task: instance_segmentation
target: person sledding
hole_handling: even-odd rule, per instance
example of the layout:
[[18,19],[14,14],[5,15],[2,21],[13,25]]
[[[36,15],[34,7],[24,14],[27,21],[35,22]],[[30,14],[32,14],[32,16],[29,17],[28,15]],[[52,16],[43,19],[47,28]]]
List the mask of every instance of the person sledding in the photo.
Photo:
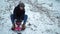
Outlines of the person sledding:
[[13,25],[11,29],[14,30],[16,25],[15,25],[14,21],[17,20],[21,21],[20,22],[20,26],[23,20],[23,22],[21,30],[24,30],[25,29],[25,25],[28,17],[29,16],[25,15],[25,7],[24,3],[20,2],[14,9],[13,14],[11,16],[11,20]]

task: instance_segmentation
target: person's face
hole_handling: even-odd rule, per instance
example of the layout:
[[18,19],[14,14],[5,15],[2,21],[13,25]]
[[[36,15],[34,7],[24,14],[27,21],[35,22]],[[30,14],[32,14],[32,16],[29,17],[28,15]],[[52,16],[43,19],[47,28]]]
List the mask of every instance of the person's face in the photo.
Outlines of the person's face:
[[20,10],[23,10],[25,8],[21,7],[20,6]]

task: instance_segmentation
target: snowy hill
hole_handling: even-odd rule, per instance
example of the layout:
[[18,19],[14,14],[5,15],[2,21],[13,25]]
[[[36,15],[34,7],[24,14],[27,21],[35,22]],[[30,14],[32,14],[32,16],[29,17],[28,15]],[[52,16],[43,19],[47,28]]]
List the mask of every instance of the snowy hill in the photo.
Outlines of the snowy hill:
[[[35,0],[34,2],[33,0],[30,1],[29,0],[20,0],[25,3],[25,10],[27,15],[28,15],[28,19],[26,24],[26,28],[25,31],[22,31],[22,34],[60,34],[60,17],[59,14],[60,14],[59,10],[60,11],[59,8],[56,9],[55,7],[59,7],[60,5],[58,5],[59,3],[55,2],[55,0],[53,1],[52,0],[47,0],[45,1],[43,0],[41,1],[39,0],[37,1]],[[0,3],[0,32],[1,34],[18,34],[10,29],[12,27],[11,19],[10,19],[10,16],[13,13],[14,7],[17,6],[18,3],[20,2],[16,0],[0,0],[2,2]],[[50,6],[50,4],[49,3],[53,2],[53,7],[51,7],[52,5]],[[40,1],[39,3],[38,1]],[[54,4],[54,3],[56,3],[56,4]],[[46,2],[46,1],[48,1]],[[37,2],[35,3],[35,2]],[[28,2],[29,1],[29,2]],[[40,4],[39,4],[40,3]],[[57,5],[56,5],[57,4]],[[55,5],[55,6],[54,5]],[[58,6],[57,5],[58,5]],[[30,25],[29,25],[30,24]]]

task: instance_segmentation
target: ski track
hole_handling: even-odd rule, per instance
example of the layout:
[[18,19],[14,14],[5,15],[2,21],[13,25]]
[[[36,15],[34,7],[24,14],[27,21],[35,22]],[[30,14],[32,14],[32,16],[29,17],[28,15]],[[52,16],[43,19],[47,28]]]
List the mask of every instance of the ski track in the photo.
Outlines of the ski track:
[[[50,18],[47,17],[46,14],[40,14],[39,12],[35,12],[30,10],[31,7],[33,7],[30,4],[25,3],[25,11],[26,11],[26,13],[28,15],[28,19],[26,24],[26,29],[24,31],[22,31],[22,34],[60,34],[60,28],[57,25],[59,24],[54,24],[54,22],[50,20]],[[11,19],[10,19],[10,16],[12,13],[15,6],[14,5],[13,3],[11,7],[8,7],[10,4],[8,2],[5,2],[4,0],[2,0],[0,4],[2,5],[0,6],[1,9],[0,10],[1,14],[0,14],[1,16],[0,16],[0,34],[18,34],[17,33],[11,30],[11,27],[12,27]],[[29,23],[31,24],[31,26],[28,26]],[[2,2],[3,4],[1,4]],[[3,5],[5,6],[3,7]],[[9,8],[11,8],[9,9]],[[3,1],[3,2],[2,1]],[[11,2],[10,2],[11,3]],[[1,7],[2,7],[2,8]]]

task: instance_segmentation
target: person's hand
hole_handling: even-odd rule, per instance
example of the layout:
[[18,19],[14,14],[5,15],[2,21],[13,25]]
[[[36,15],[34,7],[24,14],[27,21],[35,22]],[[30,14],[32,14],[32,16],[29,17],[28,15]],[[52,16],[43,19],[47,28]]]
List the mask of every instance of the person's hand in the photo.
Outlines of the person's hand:
[[14,24],[17,20],[16,18],[14,21]]
[[14,20],[17,21],[17,19]]

